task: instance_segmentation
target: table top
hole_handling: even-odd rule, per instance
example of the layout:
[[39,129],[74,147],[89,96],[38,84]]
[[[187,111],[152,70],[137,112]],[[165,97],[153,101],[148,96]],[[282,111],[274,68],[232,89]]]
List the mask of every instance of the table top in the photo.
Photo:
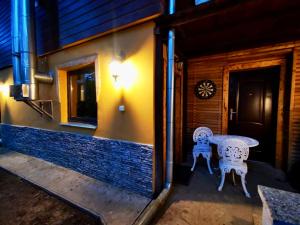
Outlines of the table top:
[[252,138],[243,136],[235,135],[214,135],[208,138],[208,139],[210,143],[217,144],[217,145],[224,141],[225,140],[231,138],[235,138],[243,141],[250,147],[254,147],[259,145],[259,142],[256,140]]

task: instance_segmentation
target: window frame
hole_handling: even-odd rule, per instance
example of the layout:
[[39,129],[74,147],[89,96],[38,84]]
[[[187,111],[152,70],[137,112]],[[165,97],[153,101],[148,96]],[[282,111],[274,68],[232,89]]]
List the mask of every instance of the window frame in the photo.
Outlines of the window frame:
[[[85,65],[82,66],[78,68],[70,70],[68,70],[66,76],[67,74],[67,116],[68,122],[72,123],[73,122],[77,123],[88,124],[96,126],[98,125],[98,110],[97,93],[96,74],[96,66],[95,62],[92,62],[92,63]],[[73,75],[68,73],[70,73],[70,72],[83,69],[88,66],[91,66],[89,65],[93,65],[94,69],[95,87],[95,97],[96,111],[96,115],[95,119],[88,119],[80,117],[71,117],[71,104],[70,97],[71,99],[70,92],[70,77]]]

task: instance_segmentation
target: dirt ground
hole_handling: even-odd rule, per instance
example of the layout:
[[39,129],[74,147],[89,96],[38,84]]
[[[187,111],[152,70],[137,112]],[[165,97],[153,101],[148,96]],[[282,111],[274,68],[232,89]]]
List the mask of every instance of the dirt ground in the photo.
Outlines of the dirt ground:
[[1,169],[0,170],[0,225],[97,225],[101,224],[99,219],[80,210],[71,206],[65,202],[50,195],[44,191],[13,175]]

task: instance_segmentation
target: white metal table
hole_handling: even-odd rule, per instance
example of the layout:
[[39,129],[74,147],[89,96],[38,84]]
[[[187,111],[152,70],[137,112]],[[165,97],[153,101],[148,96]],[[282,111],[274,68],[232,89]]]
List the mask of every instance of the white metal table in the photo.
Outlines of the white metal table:
[[[259,144],[260,143],[256,140],[252,138],[244,136],[234,135],[214,135],[210,137],[208,137],[208,139],[210,143],[218,145],[222,143],[224,140],[232,138],[235,138],[245,142],[248,146],[249,148],[258,146]],[[235,179],[234,172],[232,172],[233,185],[235,185]]]

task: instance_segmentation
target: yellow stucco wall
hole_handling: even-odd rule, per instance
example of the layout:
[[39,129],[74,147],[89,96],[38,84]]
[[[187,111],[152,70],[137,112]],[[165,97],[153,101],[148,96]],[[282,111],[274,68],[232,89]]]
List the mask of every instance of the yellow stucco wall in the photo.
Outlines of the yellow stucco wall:
[[[48,121],[22,102],[18,102],[2,93],[1,95],[1,118],[3,123],[28,126],[56,130],[60,130],[84,133],[96,136],[116,139],[127,140],[142,143],[153,144],[154,132],[154,53],[154,23],[148,22],[87,42],[78,46],[71,47],[48,56],[50,70],[55,72],[55,80],[53,85],[40,84],[40,98],[46,100],[53,100],[54,112],[54,120]],[[59,125],[65,120],[64,98],[62,93],[65,87],[62,82],[61,77],[64,72],[59,66],[90,55],[95,55],[96,80],[98,111],[98,125],[96,130],[81,128],[77,128]],[[116,85],[109,69],[109,66],[116,53],[123,51],[126,55],[124,64],[128,64],[135,75],[128,87],[121,88]],[[2,85],[2,92],[6,89],[3,85],[13,84],[12,73],[12,69],[8,68],[0,71],[0,81]],[[117,110],[119,105],[125,105],[126,111],[121,113]]]

